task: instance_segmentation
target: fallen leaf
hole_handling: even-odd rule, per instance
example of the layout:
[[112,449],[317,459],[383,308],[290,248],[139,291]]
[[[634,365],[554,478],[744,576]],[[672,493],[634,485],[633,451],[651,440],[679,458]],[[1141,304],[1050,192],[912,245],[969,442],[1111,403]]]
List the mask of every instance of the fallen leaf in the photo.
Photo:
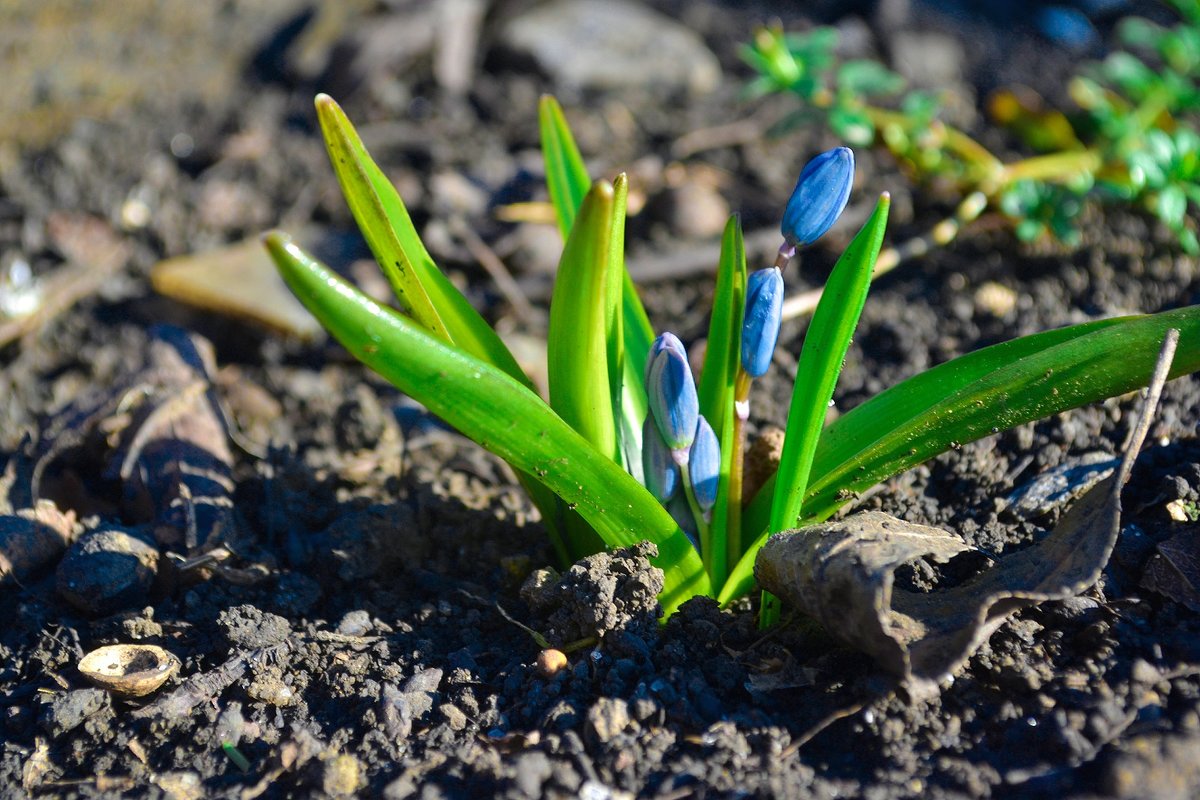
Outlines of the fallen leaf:
[[761,586],[812,617],[848,644],[873,656],[883,668],[898,676],[911,697],[931,696],[1010,615],[1033,603],[1076,596],[1097,582],[1120,532],[1120,493],[1148,431],[1179,335],[1171,330],[1166,338],[1140,414],[1115,474],[1093,487],[1068,510],[1051,533],[1035,545],[997,560],[994,566],[950,588],[929,593],[912,592],[895,586],[895,569],[922,557],[943,563],[971,549],[955,535],[936,528],[911,524],[879,512],[866,512],[838,521],[785,532],[771,538],[757,555],[755,574]]
[[[76,458],[87,460],[87,452],[100,453],[105,478],[121,481],[127,518],[152,523],[158,543],[168,546],[185,545],[188,555],[219,543],[232,526],[232,459],[228,427],[214,390],[215,359],[211,344],[200,336],[173,326],[162,325],[153,327],[144,367],[101,395],[79,401],[54,416],[40,432],[31,482],[35,496],[48,495],[62,507],[76,509],[81,515],[98,511],[93,506],[107,499],[101,494],[87,492],[85,475],[96,470],[94,464],[74,464]],[[52,467],[62,467],[56,481]]]
[[222,249],[172,258],[156,264],[151,270],[151,281],[155,290],[171,298],[199,308],[252,321],[276,331],[308,341],[322,336],[322,327],[287,288],[261,242],[256,237]]
[[1187,607],[1193,611],[1200,612],[1200,541],[1197,537],[1198,532],[1195,527],[1190,527],[1157,545],[1155,553],[1147,563],[1141,579],[1141,585]]

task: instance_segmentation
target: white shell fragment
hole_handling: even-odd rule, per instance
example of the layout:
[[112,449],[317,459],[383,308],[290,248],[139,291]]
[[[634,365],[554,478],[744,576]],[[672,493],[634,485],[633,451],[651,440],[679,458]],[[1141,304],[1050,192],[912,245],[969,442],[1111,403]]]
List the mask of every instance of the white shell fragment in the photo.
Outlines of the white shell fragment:
[[158,646],[117,644],[98,648],[85,655],[78,665],[79,672],[94,685],[120,695],[128,697],[140,697],[150,694],[162,686],[179,668],[180,662],[174,655]]

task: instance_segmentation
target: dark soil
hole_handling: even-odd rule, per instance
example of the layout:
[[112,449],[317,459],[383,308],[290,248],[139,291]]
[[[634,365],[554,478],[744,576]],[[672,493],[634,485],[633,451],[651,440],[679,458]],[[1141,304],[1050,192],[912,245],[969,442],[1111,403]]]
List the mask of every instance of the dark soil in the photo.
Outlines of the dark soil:
[[[816,128],[768,139],[764,130],[792,108],[786,98],[745,105],[736,47],[778,7],[664,0],[653,5],[695,29],[725,71],[717,89],[701,97],[571,90],[494,44],[492,25],[523,7],[489,3],[475,81],[460,98],[438,83],[429,57],[351,60],[371,31],[414,4],[392,3],[331,23],[339,33],[288,43],[298,19],[231,3],[221,25],[269,24],[274,38],[233,54],[212,37],[212,59],[237,58],[238,81],[214,96],[181,86],[102,119],[80,120],[60,136],[0,152],[0,268],[22,259],[41,277],[105,244],[125,254],[112,278],[0,354],[0,511],[30,507],[30,467],[64,513],[59,535],[88,542],[0,584],[0,796],[5,797],[796,797],[1191,797],[1200,792],[1200,623],[1194,598],[1153,577],[1159,545],[1192,541],[1197,524],[1173,519],[1167,505],[1200,501],[1200,382],[1192,376],[1169,383],[1148,445],[1124,493],[1123,536],[1101,583],[1082,597],[1035,607],[1014,616],[931,701],[912,702],[868,659],[802,623],[761,635],[749,600],[728,613],[699,598],[661,626],[654,623],[656,580],[641,551],[596,556],[555,578],[538,572],[555,561],[539,521],[508,467],[444,427],[329,344],[306,344],[154,295],[147,276],[155,261],[237,241],[277,224],[311,224],[341,249],[340,267],[363,255],[315,131],[311,94],[330,85],[403,191],[442,266],[471,284],[470,297],[512,337],[542,337],[549,288],[542,227],[496,222],[493,207],[541,197],[535,106],[540,91],[557,91],[594,172],[630,167],[646,209],[629,223],[631,263],[644,274],[702,243],[685,187],[710,180],[751,232],[772,228],[802,160],[833,141]],[[952,246],[898,270],[875,285],[835,399],[845,409],[924,367],[1013,336],[1106,315],[1200,303],[1200,266],[1144,215],[1111,210],[1088,217],[1079,249],[1019,245],[988,219]],[[894,479],[859,505],[952,530],[993,555],[1035,541],[1063,508],[1027,520],[1003,509],[1003,499],[1042,472],[1095,452],[1118,453],[1138,400],[1126,396],[960,448]],[[977,112],[988,89],[1020,81],[1056,101],[1081,54],[1058,49],[1031,28],[960,5],[947,14],[887,1],[840,18],[841,2],[785,13],[785,27],[836,22],[858,53],[893,53],[898,39],[920,31],[961,52],[965,124],[994,145]],[[181,659],[180,672],[152,697],[129,701],[90,686],[75,668],[83,654],[108,643],[159,644]],[[894,193],[893,241],[925,230],[949,209],[944,198],[913,190],[884,154],[859,152],[860,183],[847,216],[860,221],[879,190]],[[652,320],[691,341],[704,334],[712,264],[701,259],[694,273],[645,286]],[[513,270],[535,310],[521,317],[447,230],[450,213],[460,213]],[[754,412],[754,428],[782,423],[805,322],[790,321]],[[760,133],[673,160],[684,133],[754,119]],[[207,442],[223,408],[239,432],[227,459],[201,465],[172,447]],[[818,285],[845,239],[846,224],[786,277],[795,289]],[[569,651],[565,668],[551,670],[528,628]],[[205,343],[211,341],[218,376],[213,389],[203,380]],[[995,284],[1016,300],[1007,311],[985,301]],[[130,451],[141,455],[141,472],[120,469]],[[179,342],[174,356],[154,356],[164,339]],[[193,560],[220,542],[222,559]],[[180,501],[198,513],[171,521]]]

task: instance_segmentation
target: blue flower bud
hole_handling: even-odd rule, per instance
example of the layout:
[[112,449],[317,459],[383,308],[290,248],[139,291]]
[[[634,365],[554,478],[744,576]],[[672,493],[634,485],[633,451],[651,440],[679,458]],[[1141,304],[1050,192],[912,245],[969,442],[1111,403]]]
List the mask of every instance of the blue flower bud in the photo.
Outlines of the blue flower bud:
[[680,474],[679,466],[674,461],[655,424],[649,415],[644,422],[642,448],[643,481],[646,487],[661,503],[666,504],[675,494],[679,484]]
[[824,235],[838,218],[847,204],[854,175],[854,154],[848,147],[838,147],[814,157],[803,169],[786,207],[781,228],[782,234],[789,245],[797,248],[809,245]]
[[720,475],[720,455],[718,439],[705,417],[699,416],[694,442],[692,445],[688,464],[689,474],[696,502],[702,511],[707,513],[716,502]]
[[671,350],[678,354],[684,361],[688,361],[686,349],[677,336],[669,332],[665,332],[654,340],[649,351],[645,367],[644,381],[648,388],[650,381],[650,370],[658,353],[664,350]]
[[672,452],[672,456],[677,463],[686,463],[690,446],[694,438],[699,411],[696,387],[683,346],[673,334],[665,333],[652,346],[647,372],[647,392],[650,411],[663,440]]
[[777,266],[755,271],[749,276],[747,282],[746,303],[741,342],[741,366],[750,377],[757,378],[764,374],[769,367],[780,331],[784,287],[781,271]]

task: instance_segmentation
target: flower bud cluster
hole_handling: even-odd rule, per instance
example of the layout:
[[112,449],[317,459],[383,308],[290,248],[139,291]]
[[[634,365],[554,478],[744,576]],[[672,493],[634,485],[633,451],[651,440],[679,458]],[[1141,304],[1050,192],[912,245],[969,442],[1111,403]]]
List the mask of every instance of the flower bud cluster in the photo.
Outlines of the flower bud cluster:
[[720,468],[720,453],[717,437],[707,420],[700,414],[696,386],[683,345],[675,335],[667,332],[657,338],[650,349],[646,370],[646,386],[650,412],[644,425],[642,457],[645,485],[659,501],[667,506],[681,486],[685,468],[690,487],[701,512],[707,513],[716,502]]

